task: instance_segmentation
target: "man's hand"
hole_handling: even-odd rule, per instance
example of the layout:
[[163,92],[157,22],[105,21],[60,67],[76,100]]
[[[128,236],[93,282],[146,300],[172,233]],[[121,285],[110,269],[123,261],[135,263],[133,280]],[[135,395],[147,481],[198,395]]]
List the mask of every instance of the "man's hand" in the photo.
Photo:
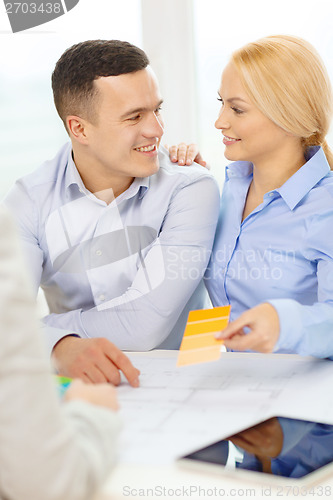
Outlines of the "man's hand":
[[112,385],[108,383],[98,384],[93,385],[84,383],[81,379],[75,379],[70,385],[66,392],[64,396],[64,400],[68,402],[74,400],[82,400],[95,405],[104,407],[115,411],[119,409],[117,398],[116,389]]
[[99,338],[83,339],[72,336],[66,336],[57,343],[53,350],[52,359],[59,374],[73,378],[79,378],[88,383],[103,383],[108,382],[118,386],[121,380],[120,372],[121,370],[132,387],[139,387],[139,377],[140,371],[133,366],[128,357],[106,338]]
[[[263,303],[241,314],[238,319],[229,323],[226,329],[216,335],[216,338],[224,340],[224,345],[230,349],[239,351],[252,350],[265,353],[272,352],[279,337],[280,329],[279,318],[276,310],[270,303]],[[244,328],[249,329],[248,333],[244,332]]]
[[188,145],[184,143],[181,143],[177,145],[172,145],[171,147],[165,146],[169,151],[170,160],[175,163],[177,163],[180,165],[190,165],[195,162],[209,169],[206,162],[203,159],[196,144],[190,144]]

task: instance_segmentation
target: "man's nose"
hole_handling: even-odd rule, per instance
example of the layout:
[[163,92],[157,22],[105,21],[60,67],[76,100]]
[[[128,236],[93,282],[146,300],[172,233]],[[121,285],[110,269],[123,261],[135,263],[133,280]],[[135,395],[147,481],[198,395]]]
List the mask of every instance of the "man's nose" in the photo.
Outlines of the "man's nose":
[[147,119],[145,126],[144,135],[147,137],[155,137],[159,138],[163,136],[164,130],[164,124],[161,115],[155,112],[152,112]]

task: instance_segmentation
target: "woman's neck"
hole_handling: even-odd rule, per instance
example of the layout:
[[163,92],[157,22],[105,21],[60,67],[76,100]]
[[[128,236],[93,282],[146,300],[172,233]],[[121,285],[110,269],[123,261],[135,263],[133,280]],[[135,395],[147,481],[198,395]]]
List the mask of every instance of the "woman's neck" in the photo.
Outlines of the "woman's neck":
[[263,197],[269,191],[279,188],[304,165],[305,161],[303,149],[301,147],[296,150],[279,155],[275,158],[271,158],[267,161],[259,161],[254,164],[253,169],[253,174],[252,189],[256,192],[257,196],[261,195]]
[[280,152],[277,158],[272,158],[272,157],[265,161],[259,159],[253,166],[253,178],[248,191],[243,213],[242,220],[252,213],[253,210],[263,202],[264,195],[268,192],[281,187],[305,162],[303,149],[300,147],[292,151]]

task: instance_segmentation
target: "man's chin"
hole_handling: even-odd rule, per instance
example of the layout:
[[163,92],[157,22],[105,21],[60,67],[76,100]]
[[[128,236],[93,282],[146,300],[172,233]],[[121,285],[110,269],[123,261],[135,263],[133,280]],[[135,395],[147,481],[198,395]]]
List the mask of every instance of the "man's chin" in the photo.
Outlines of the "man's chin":
[[144,164],[138,165],[138,171],[142,171],[142,177],[145,177],[150,176],[158,172],[159,168],[159,160],[157,156],[154,158],[150,159],[150,161],[144,163],[146,164],[142,165]]

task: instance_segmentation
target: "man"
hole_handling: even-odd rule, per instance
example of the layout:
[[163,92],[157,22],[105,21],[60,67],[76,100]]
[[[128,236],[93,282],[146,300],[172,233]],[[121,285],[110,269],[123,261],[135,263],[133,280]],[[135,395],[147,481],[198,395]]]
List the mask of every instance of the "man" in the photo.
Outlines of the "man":
[[79,377],[87,381],[120,383],[120,369],[134,386],[138,384],[138,373],[120,350],[148,350],[154,348],[178,348],[184,328],[188,311],[205,306],[205,298],[201,278],[208,262],[218,215],[219,195],[217,184],[204,167],[177,167],[169,161],[167,152],[159,146],[164,129],[160,110],[162,102],[156,78],[143,51],[127,42],[98,40],[80,43],[67,50],[56,65],[52,78],[55,105],[72,142],[63,147],[52,161],[46,162],[35,172],[19,180],[5,201],[17,218],[36,289],[43,288],[51,313],[44,318],[49,342],[58,371],[66,375]]

